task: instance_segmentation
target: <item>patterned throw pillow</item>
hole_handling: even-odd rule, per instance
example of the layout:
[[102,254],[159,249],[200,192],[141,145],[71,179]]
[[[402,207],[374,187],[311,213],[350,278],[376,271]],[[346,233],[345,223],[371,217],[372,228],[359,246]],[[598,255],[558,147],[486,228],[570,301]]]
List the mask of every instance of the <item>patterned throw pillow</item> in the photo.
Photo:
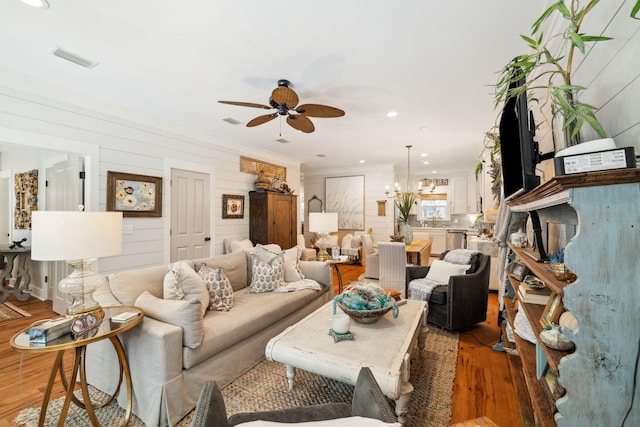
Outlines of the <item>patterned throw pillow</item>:
[[283,279],[283,267],[284,261],[282,255],[276,255],[268,261],[264,261],[259,255],[252,254],[252,279],[250,287],[250,292],[255,293],[272,292],[280,286],[286,285]]
[[187,262],[179,261],[169,265],[169,272],[165,275],[163,287],[163,295],[164,299],[173,300],[187,300],[194,298],[201,302],[201,318],[206,312],[207,307],[209,303],[209,293],[204,283],[200,277]]
[[233,307],[233,290],[229,280],[223,271],[222,267],[211,268],[206,265],[203,265],[198,272],[199,275],[203,280],[209,292],[210,299],[208,307],[208,310],[227,311]]

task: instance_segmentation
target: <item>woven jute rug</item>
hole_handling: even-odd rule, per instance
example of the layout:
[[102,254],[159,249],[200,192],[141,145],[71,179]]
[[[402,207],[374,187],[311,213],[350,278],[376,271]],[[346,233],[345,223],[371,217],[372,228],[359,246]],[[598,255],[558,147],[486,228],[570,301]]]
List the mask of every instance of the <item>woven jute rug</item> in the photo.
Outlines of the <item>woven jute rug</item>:
[[5,303],[0,304],[0,322],[14,319],[24,317],[30,317],[31,314],[8,302],[3,302]]
[[[289,391],[284,365],[275,362],[263,361],[222,390],[228,414],[297,407],[321,403],[342,402],[350,402],[353,394],[353,386],[297,369],[294,390]],[[411,361],[410,381],[414,387],[409,406],[405,427],[433,427],[448,426],[451,416],[451,400],[456,367],[458,344],[458,334],[430,327],[426,340],[424,352],[415,352]],[[125,411],[114,403],[96,412],[99,419],[103,425],[115,426],[120,425]],[[65,425],[73,427],[90,425],[85,413],[72,404]],[[39,414],[39,408],[30,408],[22,411],[16,419],[16,424],[30,427],[36,426]],[[45,426],[56,426],[62,404],[62,398],[49,403]],[[144,427],[143,423],[133,415],[129,425],[135,427]],[[176,426],[189,427],[192,417],[191,413]],[[97,397],[102,398],[101,393],[93,390]]]

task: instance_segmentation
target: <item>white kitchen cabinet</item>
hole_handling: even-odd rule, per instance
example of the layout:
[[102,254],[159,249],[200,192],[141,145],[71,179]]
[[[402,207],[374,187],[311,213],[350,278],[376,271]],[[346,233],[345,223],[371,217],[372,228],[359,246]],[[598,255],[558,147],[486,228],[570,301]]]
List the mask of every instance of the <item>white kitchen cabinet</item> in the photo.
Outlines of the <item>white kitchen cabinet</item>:
[[465,214],[478,212],[477,193],[476,187],[477,185],[474,174],[467,176],[460,176],[451,178],[452,186],[452,190],[450,195],[451,209],[451,214]]
[[426,227],[422,228],[417,228],[413,229],[414,240],[429,240],[432,242],[431,253],[432,255],[437,256],[446,250],[446,235],[447,231],[446,228],[431,228]]

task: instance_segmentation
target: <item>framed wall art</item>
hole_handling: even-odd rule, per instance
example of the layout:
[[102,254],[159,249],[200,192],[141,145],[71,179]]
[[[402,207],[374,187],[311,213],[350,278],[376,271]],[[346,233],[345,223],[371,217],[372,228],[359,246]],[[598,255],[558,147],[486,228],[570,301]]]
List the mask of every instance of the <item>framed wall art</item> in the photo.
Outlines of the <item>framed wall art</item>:
[[113,211],[122,212],[124,217],[162,217],[162,178],[135,174],[107,171],[107,211]]
[[223,194],[222,215],[222,219],[239,218],[244,218],[244,207],[245,195],[235,195]]
[[32,223],[32,211],[37,210],[38,194],[38,170],[34,169],[23,173],[16,173],[14,185],[15,198],[14,221],[14,229],[21,229],[30,230]]
[[338,212],[338,228],[341,230],[364,230],[364,175],[357,175],[359,176],[331,177],[325,179],[326,204],[325,212]]

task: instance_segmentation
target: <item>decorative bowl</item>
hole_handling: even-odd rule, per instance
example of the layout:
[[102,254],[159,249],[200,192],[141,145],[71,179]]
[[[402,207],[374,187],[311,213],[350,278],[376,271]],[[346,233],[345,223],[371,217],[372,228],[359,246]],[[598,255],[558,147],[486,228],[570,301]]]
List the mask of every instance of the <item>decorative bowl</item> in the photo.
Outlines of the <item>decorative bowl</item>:
[[351,309],[347,307],[342,303],[338,301],[337,304],[343,312],[349,316],[352,320],[358,323],[367,324],[375,323],[378,320],[385,314],[391,310],[393,306],[389,305],[383,308],[368,310],[359,310]]

